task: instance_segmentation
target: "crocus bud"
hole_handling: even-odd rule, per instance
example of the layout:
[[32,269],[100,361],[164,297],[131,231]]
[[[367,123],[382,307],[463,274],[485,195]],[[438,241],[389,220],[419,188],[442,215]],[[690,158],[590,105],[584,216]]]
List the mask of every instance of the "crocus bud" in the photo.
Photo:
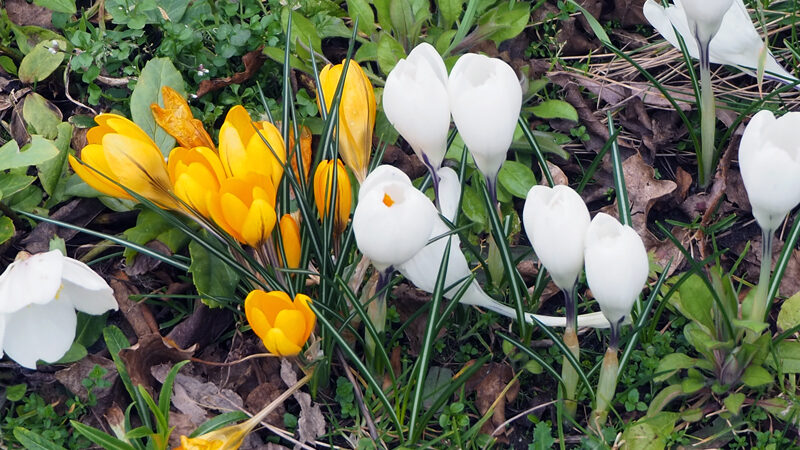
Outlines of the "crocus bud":
[[739,146],[739,164],[742,177],[751,205],[753,214],[762,229],[772,231],[778,228],[787,213],[800,203],[800,145],[797,134],[800,129],[800,112],[790,112],[777,119],[771,111],[763,110],[753,116],[745,130]]
[[388,119],[409,144],[420,159],[434,172],[440,167],[446,151],[446,144],[450,121],[450,113],[447,86],[447,72],[443,60],[434,47],[427,43],[422,43],[413,49],[406,59],[401,59],[388,75],[382,97],[383,107]]
[[[369,191],[360,196],[353,217],[353,229],[358,247],[364,255],[370,258],[373,264],[381,272],[390,267],[399,265],[409,260],[427,244],[435,221],[438,217],[436,209],[427,197],[409,183],[389,179],[389,181],[377,184],[370,183]],[[367,182],[374,176],[374,172],[367,177]]]
[[[344,166],[339,159],[335,162],[327,160],[322,160],[317,167],[314,176],[314,188],[315,202],[321,219],[325,219],[331,206],[332,199],[335,198],[335,210],[333,214],[334,224],[334,230],[336,234],[340,234],[346,227],[349,218],[352,200],[352,191],[350,181]],[[333,176],[335,170],[336,176],[336,193],[333,192]]]
[[[285,265],[288,268],[298,268],[300,265],[302,245],[301,244],[301,237],[299,225],[291,214],[284,214],[279,222],[279,227],[281,235],[281,239],[283,246],[283,251],[286,258]],[[277,254],[281,257],[280,249],[277,249]]]
[[293,301],[286,293],[279,291],[266,292],[261,290],[253,290],[245,299],[245,312],[248,322],[254,331],[262,340],[268,351],[279,356],[293,356],[298,354],[313,331],[315,326],[316,316],[309,306],[311,299],[303,294],[297,294]]
[[603,313],[613,327],[628,315],[648,276],[649,270],[648,256],[642,240],[633,228],[623,225],[614,218],[604,213],[599,213],[592,220],[586,233],[585,265],[587,282]]
[[555,284],[562,290],[571,291],[583,266],[585,234],[591,220],[588,209],[579,194],[568,186],[558,185],[553,188],[538,185],[532,187],[528,193],[523,211],[523,219],[526,232],[536,254],[551,276]]
[[685,11],[688,23],[690,28],[700,42],[708,42],[718,31],[722,22],[723,18],[732,5],[732,0],[689,0],[681,3]]
[[[367,175],[372,144],[372,138],[376,115],[376,102],[372,84],[356,61],[351,60],[348,65],[339,107],[338,136],[339,152],[346,165],[352,170],[358,180],[362,181]],[[344,64],[333,65],[329,64],[322,69],[319,75],[319,79],[324,96],[327,110],[330,110],[336,90],[344,69]]]
[[521,108],[522,98],[522,91],[514,70],[506,63],[498,59],[476,54],[465,54],[459,58],[451,72],[448,85],[451,112],[455,123],[478,168],[488,180],[494,180],[506,158],[506,154],[511,144]]

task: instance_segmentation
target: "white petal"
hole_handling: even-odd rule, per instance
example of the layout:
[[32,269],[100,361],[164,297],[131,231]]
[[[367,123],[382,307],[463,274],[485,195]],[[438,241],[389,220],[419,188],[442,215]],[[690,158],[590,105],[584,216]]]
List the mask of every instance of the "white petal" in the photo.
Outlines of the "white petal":
[[65,355],[71,346],[74,340],[77,321],[75,310],[70,303],[62,300],[56,300],[44,305],[30,305],[16,312],[6,316],[6,327],[3,345],[6,354],[22,366],[31,369],[36,369],[36,360],[42,360],[48,362],[55,362]]
[[421,160],[432,166],[435,170],[439,168],[446,152],[446,144],[450,123],[450,115],[447,85],[441,82],[427,60],[415,62],[410,59],[401,60],[388,75],[382,98],[384,110],[390,122],[410,145]]
[[559,185],[554,188],[535,186],[529,191],[523,211],[523,219],[526,232],[538,257],[550,273],[555,284],[562,290],[571,290],[583,266],[585,235],[590,223],[590,216],[587,208],[579,194],[567,186]]
[[649,263],[646,250],[640,237],[631,227],[622,225],[612,217],[600,212],[592,221],[587,232],[585,258],[585,265],[587,282],[608,321],[614,323],[629,315],[631,307],[641,291],[649,272]]
[[[447,238],[441,238],[429,243],[412,258],[396,268],[410,281],[420,289],[432,294],[448,242],[451,241],[445,281],[445,287],[452,288],[445,292],[445,297],[450,298],[457,292],[458,288],[455,284],[470,275],[470,270],[465,257],[460,247],[460,238],[455,234]],[[438,237],[451,231],[447,225],[437,216],[430,238]],[[461,303],[474,304],[479,303],[469,303],[472,295],[468,292],[462,299]]]
[[65,258],[63,272],[63,286],[59,294],[69,299],[76,309],[87,314],[98,315],[110,310],[118,310],[118,305],[111,288],[100,276],[84,263],[70,258]]
[[448,86],[451,112],[459,133],[472,155],[478,167],[485,176],[492,177],[496,175],[505,159],[507,151],[512,141],[521,107],[522,95],[521,88],[513,69],[501,60],[475,54],[464,54],[456,63],[451,72]]
[[425,64],[432,69],[442,85],[447,86],[448,82],[448,76],[445,64],[442,58],[433,46],[427,43],[421,43],[414,48],[407,57],[407,60],[411,61],[415,64]]
[[358,199],[360,203],[364,195],[365,195],[376,186],[389,181],[395,181],[404,183],[410,186],[412,185],[410,178],[402,171],[396,167],[386,164],[378,166],[371,172],[361,184],[359,190]]
[[371,259],[374,265],[382,270],[390,266],[396,266],[408,260],[423,248],[429,239],[434,222],[438,217],[435,207],[425,195],[411,186],[401,182],[390,181],[376,186],[369,191],[357,205],[353,217],[353,227],[357,244],[362,253]]
[[456,215],[461,193],[461,183],[456,172],[452,169],[447,167],[443,167],[436,173],[439,177],[439,204],[441,209],[442,215],[452,222]]
[[44,304],[50,302],[56,296],[61,284],[64,256],[57,250],[32,255],[25,259],[18,260],[9,265],[6,270],[0,278],[0,314],[6,314],[14,312],[30,304]]

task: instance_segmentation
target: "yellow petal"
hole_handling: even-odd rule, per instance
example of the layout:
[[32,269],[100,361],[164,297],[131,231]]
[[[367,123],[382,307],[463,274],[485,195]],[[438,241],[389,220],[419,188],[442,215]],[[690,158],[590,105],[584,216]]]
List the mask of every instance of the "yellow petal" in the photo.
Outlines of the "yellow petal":
[[108,134],[103,137],[103,146],[108,164],[112,169],[117,180],[127,188],[165,208],[172,208],[177,206],[169,194],[171,185],[167,171],[166,164],[157,147],[148,145],[144,142],[122,134]]
[[315,327],[316,320],[316,316],[313,311],[309,306],[312,301],[307,295],[301,294],[296,294],[294,301],[294,307],[303,314],[304,318],[305,328],[302,341],[304,342],[308,340]]
[[276,220],[276,214],[272,206],[264,200],[257,199],[253,201],[248,211],[242,227],[242,236],[247,244],[253,247],[257,247],[268,240],[274,227]]
[[200,121],[194,118],[187,102],[178,92],[168,86],[162,86],[162,94],[164,109],[155,103],[151,105],[152,113],[157,124],[176,139],[181,146],[189,148],[202,146],[211,148],[215,148],[213,142]]
[[223,125],[226,123],[233,127],[240,136],[242,142],[247,143],[255,132],[253,128],[251,117],[244,107],[240,105],[236,105],[230,109],[226,117]]
[[271,328],[263,340],[265,346],[269,352],[281,356],[292,356],[296,355],[301,351],[301,347],[287,338],[282,329],[275,328]]
[[228,177],[241,176],[245,176],[249,170],[247,154],[244,142],[234,125],[226,121],[222,126],[220,130],[219,140],[220,160]]
[[[286,260],[285,267],[290,268],[298,268],[300,264],[301,254],[301,242],[300,229],[298,224],[290,214],[285,214],[280,220],[279,225],[281,240]],[[280,255],[280,249],[276,252]]]
[[[310,170],[312,151],[311,147],[312,141],[312,135],[310,129],[305,126],[300,126],[300,140],[299,147],[303,170],[304,178],[307,182]],[[294,138],[293,128],[290,127],[289,157],[295,177],[299,180],[300,178],[296,153],[297,149]]]
[[299,311],[295,309],[286,309],[279,312],[276,319],[274,328],[280,329],[288,340],[294,344],[301,346],[305,343],[305,339],[303,337],[306,327],[304,315]]

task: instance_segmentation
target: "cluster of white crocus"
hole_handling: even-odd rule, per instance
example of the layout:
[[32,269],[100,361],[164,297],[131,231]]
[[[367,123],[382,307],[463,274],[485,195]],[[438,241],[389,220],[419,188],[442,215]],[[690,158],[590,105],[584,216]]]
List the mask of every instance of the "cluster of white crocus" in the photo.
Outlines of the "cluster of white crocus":
[[383,107],[388,119],[430,170],[438,200],[438,172],[444,158],[451,114],[458,130],[477,166],[484,176],[494,199],[497,176],[512,141],[522,104],[522,89],[514,70],[502,60],[477,54],[465,54],[459,58],[448,77],[444,62],[436,50],[430,44],[424,43],[414,48],[406,59],[402,59],[388,75],[383,94]]
[[[742,178],[751,204],[752,212],[762,231],[762,254],[760,276],[755,299],[749,316],[750,320],[760,322],[764,320],[771,301],[767,294],[771,271],[773,235],[788,213],[800,203],[800,143],[797,138],[797,132],[800,127],[800,112],[790,112],[777,119],[771,111],[763,110],[753,116],[744,131],[739,148],[739,162]],[[758,336],[752,332],[748,338],[754,339]]]
[[[368,176],[362,185],[353,220],[353,229],[359,249],[386,278],[395,269],[417,287],[429,293],[433,292],[448,242],[451,247],[444,281],[446,288],[445,297],[452,298],[472,272],[460,247],[460,239],[456,233],[446,236],[451,231],[430,200],[413,186],[410,179],[397,168],[384,165],[377,168]],[[450,221],[454,219],[460,195],[461,184],[455,172],[445,167],[439,170],[437,176],[441,179],[440,192],[440,204],[443,216]],[[466,305],[475,305],[508,317],[516,317],[515,310],[494,300],[473,280],[459,301]],[[609,327],[608,323],[599,312],[577,316],[578,326]],[[562,327],[566,325],[566,319],[561,317],[527,314],[526,319],[529,323],[538,320],[546,325]]]
[[757,71],[762,56],[767,56],[764,60],[764,70],[767,77],[790,83],[798,79],[783,68],[765,46],[765,42],[757,31],[748,13],[742,0],[733,0],[732,6],[730,0],[701,1],[693,0],[685,1],[675,0],[673,5],[664,8],[659,1],[647,0],[643,8],[644,15],[654,28],[674,47],[679,48],[679,43],[675,30],[682,37],[690,56],[696,59],[700,59],[700,51],[695,38],[695,28],[699,34],[707,33],[716,28],[716,34],[710,40],[708,46],[708,55],[710,63],[736,66],[746,71]]
[[98,315],[118,307],[111,289],[105,281],[84,263],[64,256],[57,250],[31,255],[22,251],[0,276],[0,357],[3,352],[24,367],[35,370],[37,361],[54,362],[62,358],[70,348],[75,337],[77,321],[76,310],[89,314]]

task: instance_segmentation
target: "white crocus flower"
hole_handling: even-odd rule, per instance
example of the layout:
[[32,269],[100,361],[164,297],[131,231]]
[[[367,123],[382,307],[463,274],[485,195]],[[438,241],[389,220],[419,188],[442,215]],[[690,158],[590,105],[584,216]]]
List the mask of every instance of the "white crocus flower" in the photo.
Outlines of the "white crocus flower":
[[776,230],[785,217],[800,201],[800,144],[797,133],[800,128],[800,112],[790,112],[777,119],[770,111],[763,110],[754,115],[746,127],[739,146],[739,164],[742,177],[751,205],[753,214],[761,227],[771,232]]
[[522,91],[519,81],[513,69],[500,59],[469,53],[460,57],[451,71],[448,86],[451,113],[456,126],[475,163],[486,179],[493,200],[496,200],[496,185],[497,175],[506,157],[507,152],[511,144],[521,109]]
[[[710,63],[736,66],[749,73],[757,71],[762,52],[767,51],[764,70],[768,77],[782,82],[791,82],[798,80],[780,65],[764,46],[764,41],[756,29],[748,13],[742,0],[734,0],[732,5],[723,16],[716,34],[709,42],[709,57]],[[675,30],[680,34],[684,41],[690,56],[696,59],[700,59],[700,51],[691,29],[687,15],[687,11],[706,5],[705,1],[692,0],[688,1],[675,0],[674,4],[665,8],[658,1],[648,0],[645,4],[643,10],[645,16],[652,26],[674,47],[679,48],[679,44]]]
[[[422,193],[400,177],[394,180],[394,171],[382,170],[370,174],[365,180],[353,218],[353,228],[358,247],[363,254],[368,257],[379,271],[386,272],[410,259],[426,245],[435,221],[438,221],[438,213],[428,198]],[[387,181],[377,182],[382,173]]]
[[604,315],[612,325],[612,330],[617,329],[622,320],[628,316],[648,277],[649,267],[647,252],[640,237],[633,228],[622,224],[614,218],[604,213],[598,213],[591,222],[586,234],[585,266],[587,282]]
[[389,121],[410,145],[416,154],[428,168],[433,176],[441,166],[446,150],[446,145],[450,122],[450,112],[447,85],[448,77],[445,65],[441,57],[434,47],[427,43],[422,43],[414,48],[406,59],[401,59],[388,75],[382,97],[383,107]]
[[552,188],[538,185],[532,187],[527,195],[523,211],[523,220],[526,232],[537,256],[550,274],[554,282],[562,291],[571,292],[583,267],[585,233],[591,221],[590,215],[585,203],[578,193],[568,186],[558,185]]
[[[768,297],[768,286],[771,274],[772,248],[774,233],[789,212],[800,203],[800,144],[797,139],[797,132],[800,127],[800,112],[790,112],[777,119],[770,111],[762,110],[753,116],[744,131],[739,148],[739,162],[742,178],[751,204],[752,212],[762,231],[762,256],[762,260],[758,285],[749,318],[759,322],[763,321],[772,299]],[[748,342],[756,339],[759,335],[748,332]]]
[[104,280],[84,263],[62,255],[58,250],[32,255],[23,252],[0,276],[0,348],[11,358],[26,368],[35,369],[37,360],[55,362],[64,356],[71,346],[75,337],[77,320],[76,310],[96,316],[110,310],[119,309],[112,290]]

